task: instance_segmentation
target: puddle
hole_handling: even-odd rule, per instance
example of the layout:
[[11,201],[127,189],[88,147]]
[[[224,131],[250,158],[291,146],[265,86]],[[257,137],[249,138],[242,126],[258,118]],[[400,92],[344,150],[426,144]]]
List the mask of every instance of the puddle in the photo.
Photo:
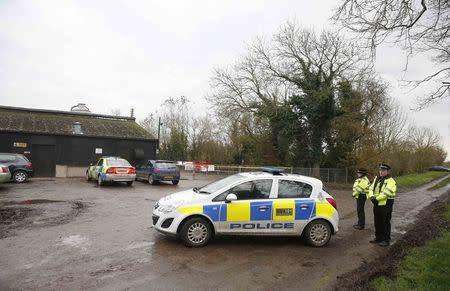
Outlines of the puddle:
[[66,202],[64,201],[55,200],[43,199],[29,199],[31,200],[17,201],[11,201],[3,202],[0,204],[5,205],[25,205],[42,204],[53,203],[57,203]]
[[0,223],[9,225],[16,221],[21,220],[22,220],[28,216],[32,210],[32,209],[21,207],[23,208],[0,208]]
[[6,237],[14,235],[14,230],[18,229],[42,227],[47,227],[65,224],[70,222],[81,213],[87,209],[88,203],[77,201],[65,201],[45,199],[28,199],[30,200],[16,201],[10,201],[0,202],[0,239]]

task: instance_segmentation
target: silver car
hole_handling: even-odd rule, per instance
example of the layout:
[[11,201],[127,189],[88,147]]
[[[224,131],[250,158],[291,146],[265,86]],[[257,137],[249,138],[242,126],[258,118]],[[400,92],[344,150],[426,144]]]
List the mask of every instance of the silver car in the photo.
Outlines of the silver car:
[[11,175],[8,166],[3,164],[0,164],[0,183],[4,183],[7,182],[11,180]]

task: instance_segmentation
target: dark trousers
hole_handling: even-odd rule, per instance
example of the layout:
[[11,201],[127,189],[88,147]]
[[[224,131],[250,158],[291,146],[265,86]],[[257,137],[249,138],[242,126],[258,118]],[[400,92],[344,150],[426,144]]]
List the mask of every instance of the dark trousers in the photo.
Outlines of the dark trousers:
[[357,208],[357,212],[358,220],[357,225],[362,226],[360,227],[365,227],[365,213],[364,208],[366,200],[367,199],[366,194],[359,194],[359,196],[356,200]]
[[373,209],[374,213],[375,231],[375,239],[378,241],[385,241],[389,242],[391,238],[390,236],[391,232],[391,221],[394,199],[388,199],[386,205],[382,206],[374,205]]

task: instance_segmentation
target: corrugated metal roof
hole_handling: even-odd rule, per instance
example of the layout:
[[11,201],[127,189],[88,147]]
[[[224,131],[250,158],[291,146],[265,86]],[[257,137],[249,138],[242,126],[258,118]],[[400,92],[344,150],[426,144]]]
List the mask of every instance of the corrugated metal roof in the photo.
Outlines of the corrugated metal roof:
[[0,106],[0,131],[38,133],[64,135],[81,135],[75,134],[73,124],[77,122],[81,123],[81,131],[83,136],[104,137],[122,138],[143,139],[155,139],[146,130],[136,123],[134,118],[126,117],[76,112],[24,108]]

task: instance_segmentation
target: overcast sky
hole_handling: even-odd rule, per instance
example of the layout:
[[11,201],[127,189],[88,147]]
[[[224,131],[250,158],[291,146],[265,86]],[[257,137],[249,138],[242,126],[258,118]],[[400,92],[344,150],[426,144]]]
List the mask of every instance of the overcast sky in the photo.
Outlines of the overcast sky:
[[[95,113],[107,113],[119,107],[126,116],[131,108],[135,108],[135,115],[139,120],[154,111],[167,97],[185,95],[204,111],[208,109],[203,97],[209,92],[209,80],[214,67],[230,64],[245,52],[246,45],[260,35],[270,36],[287,20],[297,20],[301,25],[319,30],[333,27],[330,17],[337,1],[324,0],[318,1],[268,1],[256,0],[236,1],[232,0],[152,1],[34,1],[0,0],[0,105],[66,110],[79,102],[84,102]],[[450,154],[450,99],[417,112],[408,109],[414,107],[415,97],[425,93],[428,88],[412,91],[399,85],[399,81],[404,75],[402,70],[405,64],[404,53],[395,47],[384,46],[377,51],[376,70],[391,86],[390,94],[406,109],[410,121],[417,125],[436,128],[441,134],[446,151]],[[407,78],[418,79],[434,68],[425,57],[414,59],[409,67]]]

